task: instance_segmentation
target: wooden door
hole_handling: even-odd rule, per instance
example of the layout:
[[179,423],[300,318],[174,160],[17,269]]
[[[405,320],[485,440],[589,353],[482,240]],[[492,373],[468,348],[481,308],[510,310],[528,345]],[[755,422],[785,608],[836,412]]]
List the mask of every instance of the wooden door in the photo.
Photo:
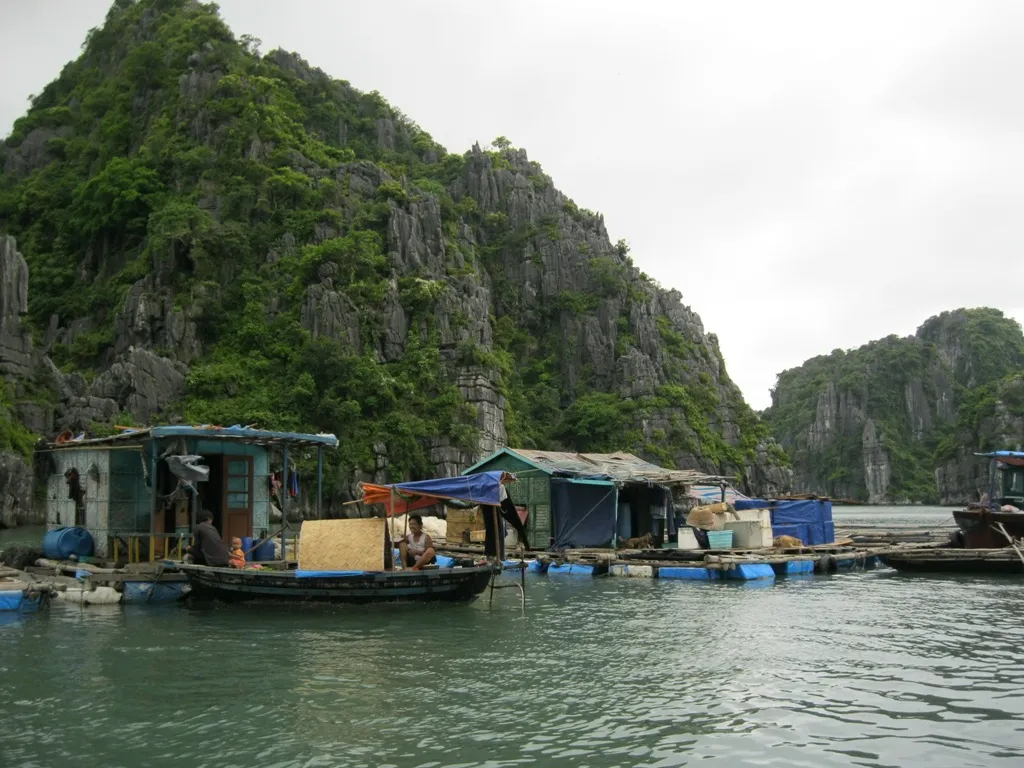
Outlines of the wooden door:
[[229,545],[232,537],[243,537],[252,536],[253,524],[253,457],[241,455],[223,455],[223,492],[222,497],[223,525],[222,538]]

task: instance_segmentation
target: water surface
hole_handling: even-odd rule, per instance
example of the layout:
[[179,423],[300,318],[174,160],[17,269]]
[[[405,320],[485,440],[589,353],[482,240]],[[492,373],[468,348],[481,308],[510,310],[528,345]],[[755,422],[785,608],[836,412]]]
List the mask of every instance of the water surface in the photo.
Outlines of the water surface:
[[348,609],[184,608],[53,607],[48,615],[0,621],[0,700],[5,703],[0,739],[0,765],[8,766],[129,766],[152,765],[297,768],[301,766],[674,766],[695,763],[711,766],[1018,766],[1024,764],[1024,594],[1017,580],[918,578],[877,571],[784,581],[768,586],[537,576],[528,580],[529,608],[521,614],[511,590],[499,593],[494,605],[365,607]]

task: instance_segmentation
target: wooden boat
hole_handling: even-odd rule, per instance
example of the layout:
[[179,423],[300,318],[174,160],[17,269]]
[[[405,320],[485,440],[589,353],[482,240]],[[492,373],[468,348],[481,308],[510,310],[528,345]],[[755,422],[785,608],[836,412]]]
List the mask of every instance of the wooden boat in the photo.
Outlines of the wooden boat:
[[1024,507],[1024,452],[1004,450],[975,454],[989,459],[989,482],[988,499],[971,505],[965,510],[954,511],[953,517],[962,534],[961,539],[962,546],[969,549],[994,549],[1008,546],[1007,535],[1015,539],[1024,539],[1024,513],[1002,510]]
[[230,568],[217,568],[191,564],[183,564],[175,566],[187,575],[192,589],[192,595],[198,598],[212,598],[229,602],[252,600],[291,602],[361,603],[405,601],[427,602],[432,601],[471,602],[487,588],[493,576],[501,572],[501,562],[489,562],[464,567],[428,568],[421,570],[339,573],[306,573],[294,570],[242,570]]
[[1007,537],[998,529],[1001,524],[1006,532],[1015,539],[1024,539],[1024,514],[1020,513],[994,511],[990,509],[970,509],[953,512],[953,518],[963,536],[963,546],[968,549],[996,549],[1007,545]]
[[897,570],[907,572],[957,574],[1024,574],[1024,560],[1016,549],[1012,547],[997,549],[967,549],[951,547],[937,548],[908,549],[904,552],[882,554],[878,556],[883,563]]

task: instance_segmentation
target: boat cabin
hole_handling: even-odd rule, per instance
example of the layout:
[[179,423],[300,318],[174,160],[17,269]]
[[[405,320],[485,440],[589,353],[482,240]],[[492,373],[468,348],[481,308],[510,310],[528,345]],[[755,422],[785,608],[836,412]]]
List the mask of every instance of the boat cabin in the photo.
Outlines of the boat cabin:
[[1024,452],[1018,451],[1000,450],[976,455],[989,458],[989,499],[1001,507],[1005,505],[1011,505],[1020,509],[1024,509]]
[[242,427],[161,426],[141,429],[125,429],[111,437],[59,439],[40,450],[39,461],[47,475],[46,506],[48,529],[81,525],[93,536],[95,555],[116,561],[162,558],[188,545],[199,511],[208,509],[224,539],[266,536],[270,531],[272,505],[275,501],[285,519],[290,498],[295,501],[302,488],[295,466],[295,458],[317,456],[317,511],[319,516],[322,482],[322,448],[336,448],[338,441],[334,435],[273,432]]

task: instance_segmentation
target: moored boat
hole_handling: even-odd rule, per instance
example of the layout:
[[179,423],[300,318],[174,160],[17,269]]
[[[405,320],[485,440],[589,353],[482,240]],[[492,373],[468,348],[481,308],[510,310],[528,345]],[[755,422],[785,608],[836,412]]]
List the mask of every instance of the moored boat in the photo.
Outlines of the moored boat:
[[879,555],[880,561],[897,570],[908,572],[954,574],[1024,574],[1024,560],[1016,549],[1012,547],[997,549],[967,549],[951,548],[910,549],[902,552]]
[[[451,560],[414,568],[407,563],[397,569],[392,561],[393,546],[383,521],[375,532],[369,520],[308,521],[314,528],[310,545],[318,548],[311,557],[301,532],[299,562],[280,569],[211,567],[193,564],[172,564],[186,574],[195,598],[211,597],[225,601],[264,600],[295,602],[359,603],[405,601],[470,602],[481,594],[503,570],[504,551],[499,533],[502,501],[508,498],[504,486],[514,478],[506,472],[496,471],[461,477],[385,485],[362,485],[362,503],[382,507],[385,518],[452,501],[477,504],[485,509],[486,536],[483,558]],[[376,562],[368,568],[348,566],[349,562]],[[384,561],[367,556],[384,548]],[[318,565],[303,565],[306,559]],[[325,549],[324,538],[332,539]],[[325,524],[334,532],[325,533]],[[324,554],[332,564],[324,564]]]
[[1024,452],[1001,450],[976,455],[989,458],[989,489],[983,501],[970,504],[967,509],[954,511],[953,516],[961,534],[960,543],[966,549],[995,549],[1005,547],[1011,542],[1007,538],[1024,539],[1024,472]]
[[432,601],[471,602],[486,589],[493,575],[501,572],[501,563],[486,562],[465,567],[430,568],[418,571],[408,570],[372,572],[306,572],[295,570],[244,570],[187,564],[176,566],[187,575],[194,596],[212,598],[228,602],[251,600],[265,600],[288,602],[360,603],[402,601]]

